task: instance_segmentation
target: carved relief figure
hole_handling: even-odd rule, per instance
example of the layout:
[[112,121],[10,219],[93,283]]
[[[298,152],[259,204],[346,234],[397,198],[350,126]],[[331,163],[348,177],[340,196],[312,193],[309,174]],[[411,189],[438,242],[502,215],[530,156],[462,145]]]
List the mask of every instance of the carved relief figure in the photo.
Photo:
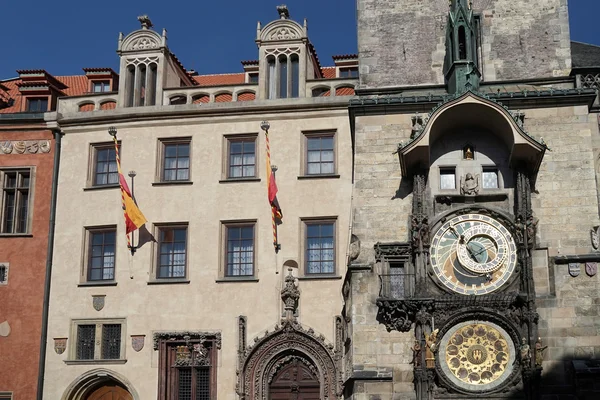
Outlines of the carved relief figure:
[[591,230],[590,232],[591,236],[591,241],[593,249],[597,251],[600,250],[600,226],[594,226]]
[[521,363],[526,366],[530,364],[531,358],[531,352],[529,344],[527,343],[527,339],[523,337],[522,339],[522,343],[520,347],[520,353]]
[[422,350],[421,345],[419,340],[415,340],[415,342],[412,348],[411,349],[413,352],[413,358],[410,364],[412,364],[416,367],[420,367],[421,365],[421,358]]
[[538,340],[536,341],[535,348],[535,365],[539,367],[543,366],[542,365],[543,359],[543,353],[547,348],[549,346],[543,346],[542,344],[541,337],[538,337]]
[[479,175],[474,176],[470,173],[466,173],[464,180],[461,176],[461,195],[477,195],[479,192]]
[[437,335],[440,329],[436,329],[430,334],[425,333],[426,349],[426,368],[435,368],[435,354],[434,354],[437,350]]

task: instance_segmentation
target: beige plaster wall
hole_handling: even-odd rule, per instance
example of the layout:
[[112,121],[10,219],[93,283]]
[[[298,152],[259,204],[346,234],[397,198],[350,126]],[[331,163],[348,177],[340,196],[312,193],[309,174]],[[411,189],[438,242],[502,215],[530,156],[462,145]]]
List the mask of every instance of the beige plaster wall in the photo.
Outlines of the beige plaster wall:
[[[218,355],[218,399],[234,399],[237,361],[237,316],[248,316],[248,341],[270,329],[278,322],[281,314],[280,292],[285,261],[292,258],[300,263],[302,250],[301,217],[337,216],[336,258],[337,276],[345,273],[351,194],[351,146],[347,110],[334,111],[274,113],[261,115],[154,120],[147,122],[125,122],[116,124],[122,145],[122,171],[136,170],[135,193],[138,203],[148,220],[147,227],[159,222],[188,222],[188,284],[148,285],[153,247],[148,243],[131,258],[126,248],[119,188],[85,191],[90,143],[109,141],[107,126],[65,128],[59,183],[56,236],[48,334],[49,340],[46,370],[45,399],[60,399],[67,386],[83,373],[100,365],[66,365],[68,351],[61,355],[55,354],[53,338],[69,336],[71,320],[81,318],[126,318],[126,365],[101,365],[126,377],[144,400],[157,397],[158,353],[152,349],[152,334],[156,331],[221,331],[222,347]],[[259,282],[237,282],[217,283],[221,247],[220,220],[256,219],[256,266]],[[78,287],[82,265],[84,227],[117,224],[116,287]],[[341,279],[300,280],[300,322],[325,336],[328,342],[334,342],[334,316],[341,312]],[[337,129],[337,168],[340,178],[298,180],[301,174],[303,130]],[[260,182],[218,183],[222,176],[225,134],[259,133],[257,147]],[[158,138],[191,136],[191,185],[153,186],[157,158]],[[270,210],[267,200],[265,165],[265,138],[259,127],[262,118],[270,121],[272,163],[277,165],[278,198],[284,213],[284,223],[278,228],[282,250],[276,255],[273,249]],[[138,353],[132,349],[130,335],[146,335],[145,347]],[[106,306],[100,311],[94,311],[91,295],[106,295]],[[69,337],[68,345],[73,345],[75,338]]]

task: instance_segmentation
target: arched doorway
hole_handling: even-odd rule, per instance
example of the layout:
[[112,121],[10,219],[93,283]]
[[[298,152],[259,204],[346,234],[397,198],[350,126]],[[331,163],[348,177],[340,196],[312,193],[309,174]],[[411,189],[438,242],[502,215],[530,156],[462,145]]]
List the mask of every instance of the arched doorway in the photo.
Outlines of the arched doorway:
[[299,358],[294,357],[281,368],[270,383],[269,388],[269,400],[319,400],[320,396],[320,385],[316,370],[309,364]]
[[108,384],[102,386],[94,391],[88,396],[87,396],[86,400],[133,400],[133,398],[129,392],[121,386],[114,384]]

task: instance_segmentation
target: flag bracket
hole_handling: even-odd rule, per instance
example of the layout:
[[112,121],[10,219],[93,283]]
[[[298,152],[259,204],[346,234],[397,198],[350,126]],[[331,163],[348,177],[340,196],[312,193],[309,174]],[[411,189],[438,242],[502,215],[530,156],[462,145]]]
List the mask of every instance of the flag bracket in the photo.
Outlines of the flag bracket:
[[[128,175],[131,179],[131,195],[133,200],[137,205],[137,202],[135,198],[134,185],[134,179],[136,175],[136,171],[133,170],[128,172]],[[131,232],[131,243],[128,247],[130,251],[132,256],[133,256],[138,248],[139,242],[139,235],[138,238],[138,245],[134,245],[134,232]]]

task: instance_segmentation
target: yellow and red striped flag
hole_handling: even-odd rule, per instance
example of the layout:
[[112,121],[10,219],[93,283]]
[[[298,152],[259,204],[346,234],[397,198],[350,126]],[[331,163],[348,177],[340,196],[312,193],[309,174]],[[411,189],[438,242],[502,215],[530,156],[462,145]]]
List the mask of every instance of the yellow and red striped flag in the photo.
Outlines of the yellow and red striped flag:
[[279,248],[277,230],[277,223],[280,223],[283,217],[282,211],[277,200],[277,195],[278,189],[276,183],[274,171],[272,169],[270,155],[270,145],[268,131],[265,131],[266,141],[266,154],[267,152],[266,160],[268,195],[268,200],[271,207],[273,235],[273,243],[277,251]]
[[121,168],[119,152],[119,147],[116,135],[113,137],[115,145],[116,160],[118,172],[120,188],[121,190],[122,204],[125,221],[128,247],[131,248],[131,242],[129,234],[144,225],[147,220],[142,213],[133,199],[132,194],[124,177]]

